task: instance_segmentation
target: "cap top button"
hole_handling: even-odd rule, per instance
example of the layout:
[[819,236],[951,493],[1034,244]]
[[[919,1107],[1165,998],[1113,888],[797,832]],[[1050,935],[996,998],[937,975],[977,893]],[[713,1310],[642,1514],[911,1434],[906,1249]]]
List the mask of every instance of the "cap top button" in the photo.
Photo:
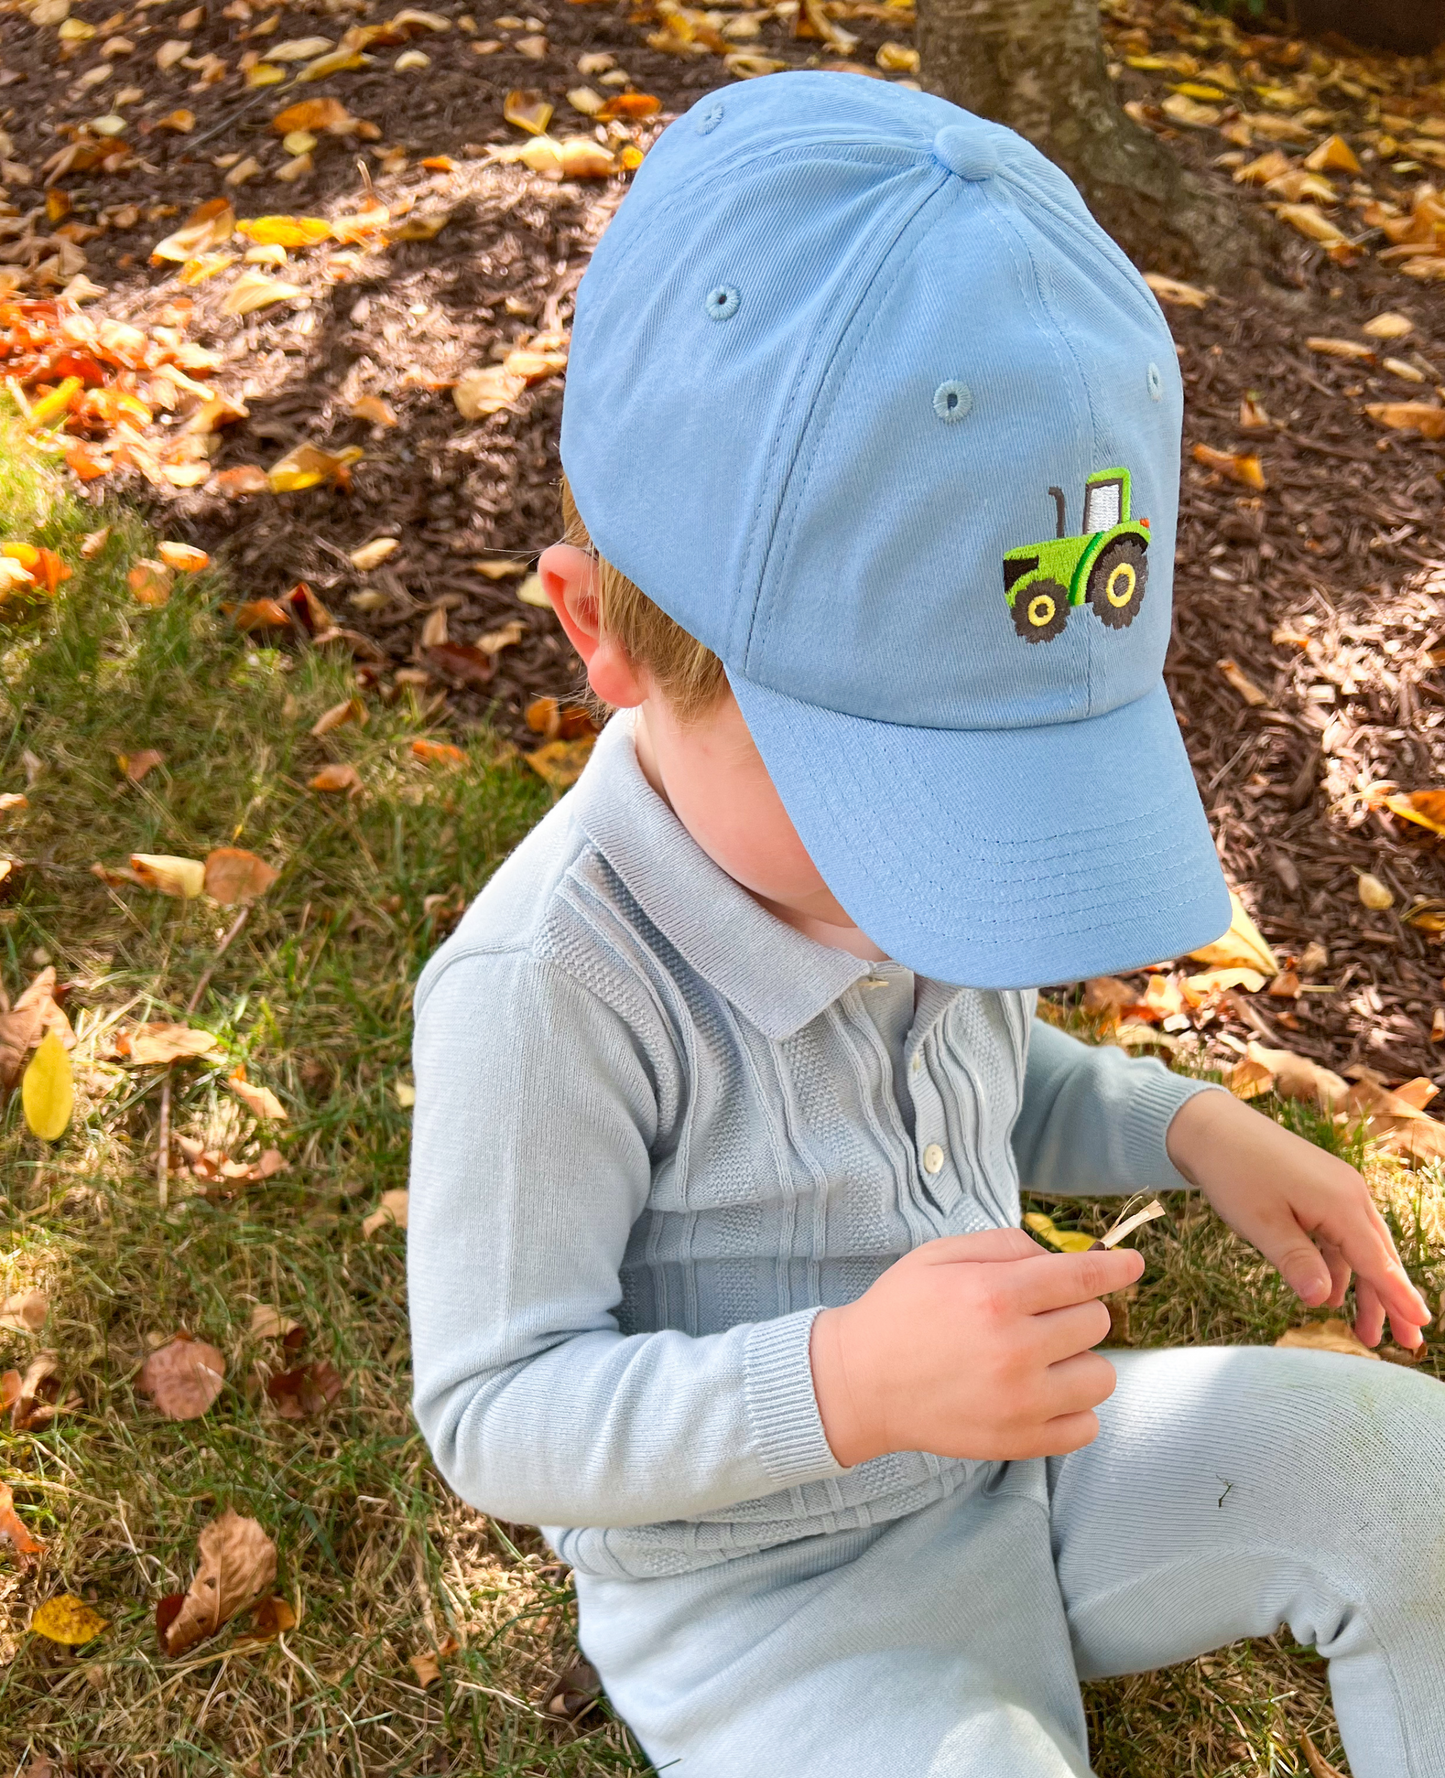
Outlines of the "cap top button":
[[940,130],[934,139],[932,152],[936,160],[960,177],[972,181],[988,179],[999,171],[999,160],[993,143],[979,131],[954,125]]

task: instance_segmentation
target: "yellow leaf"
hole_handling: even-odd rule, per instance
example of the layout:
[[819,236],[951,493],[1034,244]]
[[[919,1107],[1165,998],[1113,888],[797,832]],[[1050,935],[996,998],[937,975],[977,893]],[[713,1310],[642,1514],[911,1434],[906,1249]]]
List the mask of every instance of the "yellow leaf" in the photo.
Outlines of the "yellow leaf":
[[52,1030],[42,1039],[26,1069],[22,1081],[22,1106],[25,1120],[32,1133],[46,1141],[54,1141],[62,1135],[72,1116],[74,1093],[70,1058],[59,1035]]
[[523,756],[534,771],[555,789],[567,789],[576,782],[586,764],[594,742],[594,737],[587,736],[574,740],[554,740]]
[[1212,128],[1220,122],[1222,113],[1218,105],[1201,103],[1177,90],[1164,100],[1161,109],[1171,122],[1194,128]]
[[1311,336],[1306,339],[1307,348],[1319,354],[1340,359],[1374,363],[1376,355],[1371,347],[1352,340],[1328,337]]
[[1304,166],[1310,172],[1339,172],[1357,174],[1361,173],[1361,165],[1349,144],[1341,135],[1333,134],[1320,143],[1305,159]]
[[1346,239],[1339,229],[1311,205],[1291,204],[1278,205],[1276,212],[1280,219],[1292,226],[1299,232],[1325,246],[1343,245]]
[[360,570],[367,571],[376,567],[399,547],[399,539],[391,536],[382,536],[363,545],[350,553],[350,559],[353,565]]
[[1419,432],[1423,438],[1434,440],[1445,438],[1445,407],[1437,403],[1413,401],[1409,402],[1367,404],[1365,410],[1369,417],[1388,428]]
[[31,1621],[30,1629],[50,1641],[66,1646],[78,1647],[90,1642],[108,1627],[108,1621],[95,1612],[83,1599],[71,1594],[63,1594],[44,1601],[36,1610]]
[[278,84],[286,79],[285,69],[265,61],[254,64],[247,72],[245,78],[246,85],[251,88],[262,88]]
[[205,865],[200,861],[174,855],[149,855],[131,854],[129,861],[130,867],[142,885],[177,898],[194,899],[203,893],[205,879]]
[[543,136],[553,115],[553,106],[542,93],[533,89],[513,89],[506,94],[503,107],[503,115],[506,121],[534,136]]
[[1145,281],[1159,300],[1173,305],[1203,309],[1209,300],[1209,293],[1193,285],[1156,273],[1145,273]]
[[1364,323],[1361,331],[1373,338],[1385,340],[1397,340],[1408,336],[1414,329],[1414,325],[1406,316],[1393,312],[1386,311]]
[[36,431],[50,425],[67,412],[72,399],[84,385],[80,377],[67,377],[47,394],[32,405],[26,423],[27,431]]
[[158,558],[168,567],[179,572],[197,572],[206,567],[210,559],[207,552],[193,545],[174,541],[161,541],[158,546]]
[[363,1219],[362,1228],[363,1236],[368,1239],[380,1229],[390,1224],[406,1229],[408,1222],[409,1195],[407,1189],[395,1189],[382,1193],[378,1208]]
[[130,569],[127,576],[127,583],[137,601],[153,607],[164,606],[168,601],[172,586],[172,573],[165,563],[151,558],[141,558]]
[[272,279],[263,272],[254,270],[241,273],[222,301],[221,312],[230,316],[242,316],[275,303],[300,297],[303,293],[300,287],[287,281]]
[[346,485],[350,465],[361,459],[364,453],[359,447],[348,447],[339,453],[332,453],[314,445],[302,444],[283,456],[267,473],[267,481],[273,493],[281,493],[305,490],[328,481]]
[[1250,993],[1258,992],[1265,984],[1266,977],[1257,970],[1243,966],[1215,969],[1188,977],[1186,984],[1191,992],[1198,995],[1240,987]]
[[1357,891],[1360,902],[1367,908],[1373,911],[1386,911],[1393,905],[1395,897],[1392,891],[1375,875],[1365,872],[1357,876]]
[[1231,924],[1221,938],[1190,953],[1193,959],[1217,969],[1242,968],[1256,970],[1267,977],[1274,977],[1280,971],[1277,958],[1236,894],[1230,890]]
[[354,70],[363,66],[367,59],[357,51],[340,47],[307,64],[297,76],[300,82],[312,82],[326,78],[335,73]]
[[1067,1252],[1087,1251],[1094,1246],[1094,1237],[1081,1232],[1059,1230],[1050,1217],[1040,1212],[1031,1212],[1024,1215],[1024,1224],[1057,1250]]
[[507,371],[499,365],[465,371],[452,389],[454,404],[464,419],[473,420],[495,413],[509,406],[527,386],[527,378]]
[[332,237],[331,225],[322,218],[273,215],[236,222],[236,232],[245,236],[257,245],[277,245],[287,248],[309,247]]
[[321,37],[310,37],[284,41],[269,48],[267,54],[270,60],[280,63],[299,61],[309,61],[331,50],[333,46],[331,40]]
[[[878,50],[875,57],[876,65],[885,71],[915,74],[920,70],[920,52],[912,46],[896,41],[885,41]],[[729,56],[726,60],[730,63],[734,59]],[[753,58],[760,61],[765,58]]]

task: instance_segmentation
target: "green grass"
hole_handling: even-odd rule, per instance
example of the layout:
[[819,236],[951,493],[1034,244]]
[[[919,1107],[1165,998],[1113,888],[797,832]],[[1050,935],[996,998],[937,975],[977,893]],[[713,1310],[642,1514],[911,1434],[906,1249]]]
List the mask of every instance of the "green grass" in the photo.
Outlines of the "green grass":
[[[12,998],[47,958],[56,964],[76,1031],[77,1115],[53,1147],[27,1133],[16,1095],[0,1112],[0,1295],[43,1285],[52,1307],[42,1336],[0,1333],[0,1370],[52,1349],[78,1406],[35,1433],[0,1425],[0,1472],[46,1555],[27,1572],[0,1551],[0,1751],[17,1768],[45,1753],[73,1773],[459,1775],[644,1773],[648,1765],[602,1706],[568,1724],[545,1709],[575,1652],[571,1585],[532,1532],[493,1524],[451,1499],[410,1419],[402,1233],[363,1238],[360,1221],[385,1191],[405,1184],[410,992],[448,920],[553,798],[485,732],[467,738],[464,768],[424,767],[408,744],[428,727],[414,694],[366,693],[370,722],[311,739],[314,717],[356,690],[352,664],[323,650],[257,647],[236,636],[219,605],[240,595],[216,569],[183,584],[159,611],[133,601],[124,571],[156,542],[132,516],[97,512],[61,496],[34,459],[0,434],[0,535],[50,543],[78,570],[53,604],[0,614],[0,792],[28,790],[29,809],[0,818],[0,854],[24,861],[15,889],[0,892],[0,981]],[[1102,1778],[1300,1773],[1299,1729],[1339,1759],[1317,1658],[1266,1642],[1162,1673],[1086,1688]],[[1297,1315],[1278,1280],[1212,1218],[1183,1203],[1141,1240],[1151,1268],[1128,1313],[1131,1344],[1272,1339]],[[282,1643],[246,1648],[236,1624],[175,1661],[160,1655],[151,1621],[157,1600],[189,1583],[198,1531],[228,1504],[260,1520],[279,1546],[278,1586],[301,1620]],[[279,1143],[288,1171],[223,1201],[196,1194],[178,1174],[163,1209],[156,1184],[161,1073],[106,1059],[115,1023],[176,1018],[211,965],[215,970],[192,1021],[221,1039],[222,1056],[173,1070],[174,1129],[244,1158]],[[232,910],[104,883],[90,869],[143,851],[201,857],[221,843],[254,849],[283,873],[218,962]],[[330,1359],[346,1382],[330,1412],[299,1423],[278,1418],[257,1379],[287,1361],[247,1330],[258,1303],[272,1304],[308,1329],[307,1357]],[[134,1387],[148,1350],[184,1327],[227,1356],[227,1389],[202,1420],[165,1422]],[[35,1604],[61,1591],[82,1594],[111,1624],[92,1644],[72,1653],[28,1632]],[[1439,1179],[1408,1180],[1393,1193],[1410,1257],[1437,1289]],[[286,1123],[257,1129],[222,1084],[239,1062],[286,1106]],[[364,784],[357,798],[322,797],[305,786],[322,764],[352,761]],[[452,1636],[461,1646],[424,1690],[407,1661]],[[126,783],[114,758],[149,747],[166,758],[139,786]],[[1108,1207],[1045,1203],[1063,1224],[1101,1230]],[[93,562],[79,558],[80,536],[110,519],[111,539]],[[1302,1132],[1338,1143],[1334,1125]]]

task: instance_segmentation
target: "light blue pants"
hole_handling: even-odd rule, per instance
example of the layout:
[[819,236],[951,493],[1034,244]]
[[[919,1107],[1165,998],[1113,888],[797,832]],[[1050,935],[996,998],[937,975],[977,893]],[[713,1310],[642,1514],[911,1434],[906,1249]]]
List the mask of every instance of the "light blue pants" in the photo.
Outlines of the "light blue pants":
[[1159,1668],[1282,1625],[1328,1658],[1334,1703],[1354,1778],[1441,1778],[1445,1773],[1445,1389],[1433,1379],[1383,1363],[1299,1350],[1203,1348],[1112,1354],[1119,1380],[1094,1444],[1066,1458],[986,1467],[967,1491],[884,1526],[802,1540],[673,1578],[625,1581],[577,1574],[583,1648],[655,1764],[682,1778],[1076,1778],[1090,1772],[1079,1679]]

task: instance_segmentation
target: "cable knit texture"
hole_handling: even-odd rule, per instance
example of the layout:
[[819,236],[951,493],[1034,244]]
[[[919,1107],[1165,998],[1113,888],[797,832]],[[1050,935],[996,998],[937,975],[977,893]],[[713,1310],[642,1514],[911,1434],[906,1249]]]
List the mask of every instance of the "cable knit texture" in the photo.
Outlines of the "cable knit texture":
[[938,1236],[1018,1224],[1020,1181],[1062,1195],[1183,1186],[1164,1149],[1171,1116],[1201,1085],[1111,1048],[1089,1048],[1035,1020],[1032,993],[965,990],[816,944],[766,913],[704,854],[640,774],[626,717],[609,723],[581,780],[506,862],[426,969],[416,993],[416,1099],[408,1263],[418,1418],[443,1472],[461,1496],[501,1518],[539,1524],[579,1570],[613,1577],[673,1575],[800,1538],[882,1524],[956,1493],[982,1466],[922,1453],[895,1453],[845,1471],[830,1454],[807,1364],[810,1324],[819,1308],[853,1300],[902,1254]]

